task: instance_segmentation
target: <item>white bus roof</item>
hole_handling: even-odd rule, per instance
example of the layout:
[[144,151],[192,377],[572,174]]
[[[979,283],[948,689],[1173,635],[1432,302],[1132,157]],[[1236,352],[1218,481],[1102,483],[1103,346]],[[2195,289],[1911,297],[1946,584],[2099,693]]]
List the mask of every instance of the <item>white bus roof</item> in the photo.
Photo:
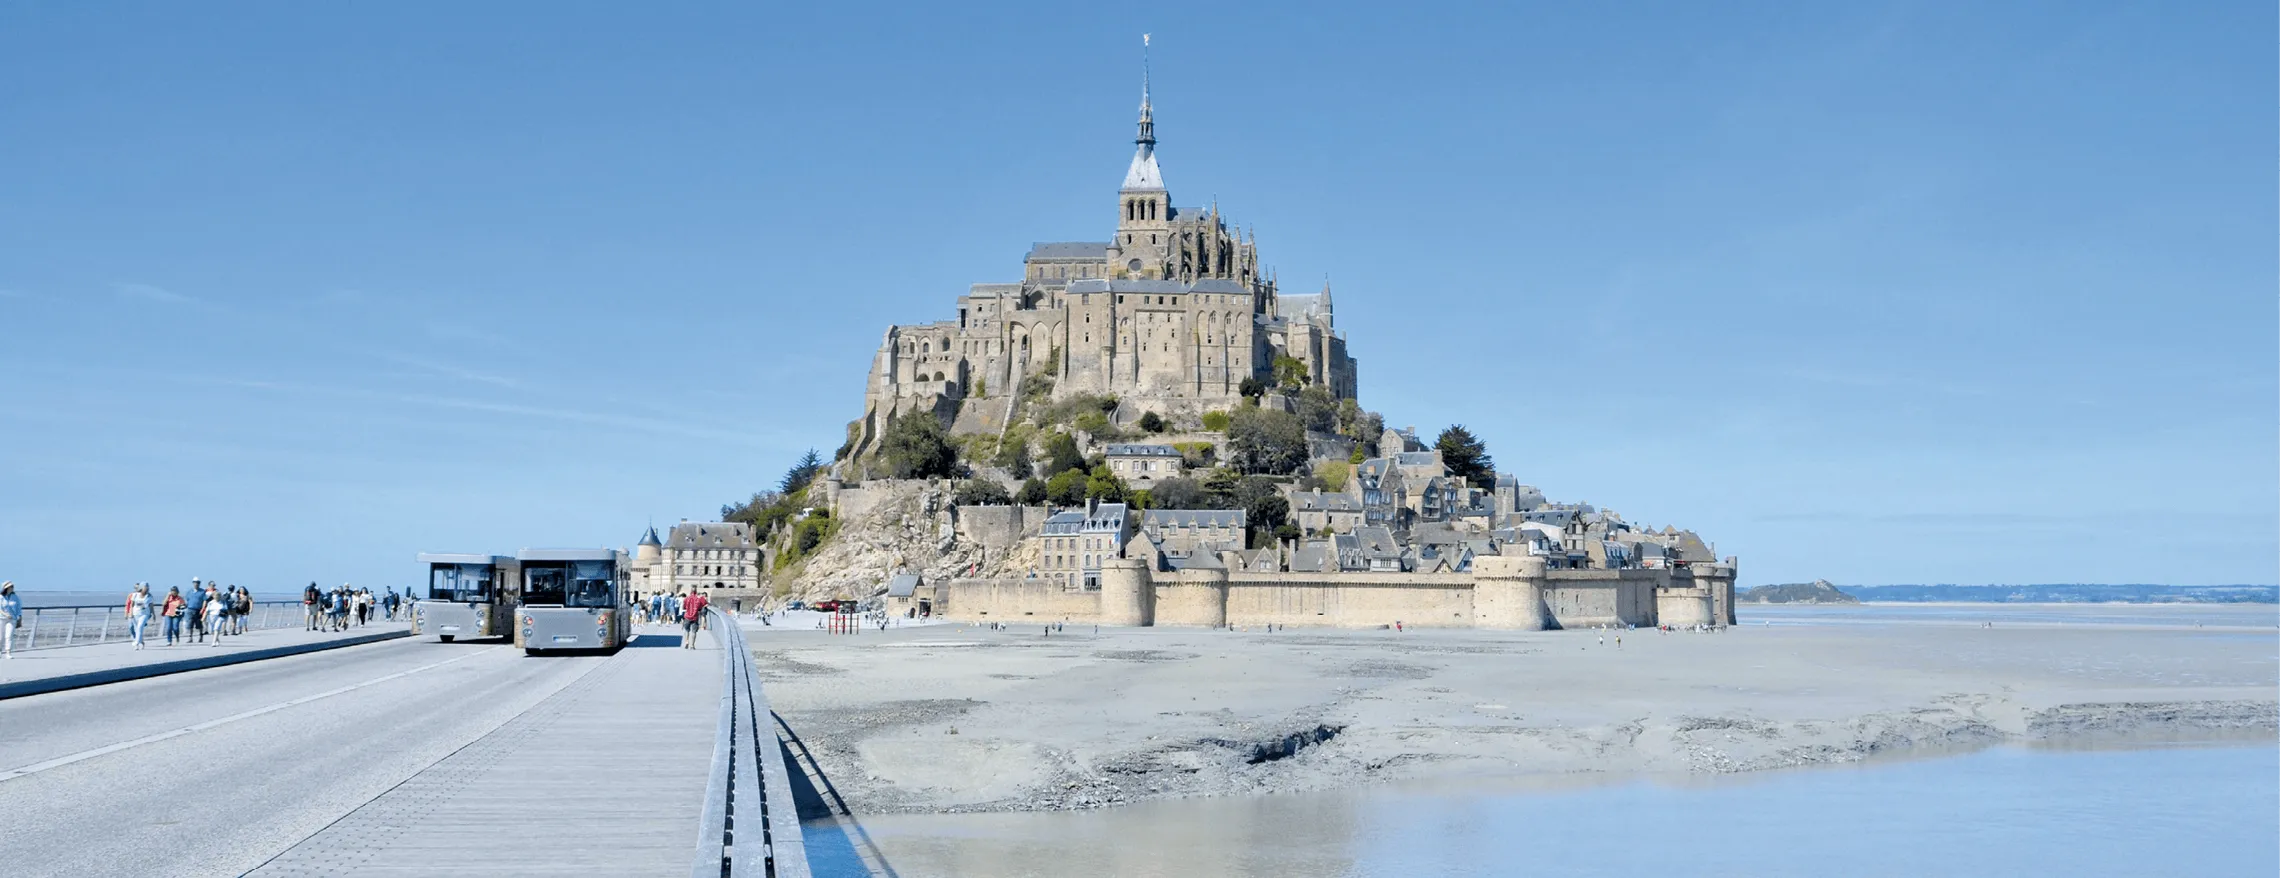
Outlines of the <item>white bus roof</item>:
[[525,548],[515,556],[522,561],[616,561],[619,553],[610,549],[535,549]]
[[496,564],[502,561],[514,560],[507,556],[499,556],[487,554],[433,553],[421,553],[417,556],[419,563],[436,564]]

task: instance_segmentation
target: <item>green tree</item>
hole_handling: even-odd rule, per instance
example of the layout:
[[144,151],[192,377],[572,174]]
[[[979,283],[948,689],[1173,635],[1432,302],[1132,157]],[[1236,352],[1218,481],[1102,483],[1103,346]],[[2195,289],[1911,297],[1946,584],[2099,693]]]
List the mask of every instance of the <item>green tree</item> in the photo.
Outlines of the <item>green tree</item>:
[[1287,390],[1296,390],[1308,382],[1309,378],[1305,363],[1297,358],[1286,355],[1276,355],[1272,362],[1273,373],[1277,384]]
[[1194,506],[1187,508],[1222,509],[1234,509],[1243,508],[1243,499],[1246,493],[1244,475],[1230,467],[1219,467],[1207,474],[1200,485],[1201,492]]
[[1151,508],[1166,509],[1190,509],[1203,508],[1203,488],[1199,482],[1182,476],[1158,481],[1149,491],[1152,503]]
[[1131,491],[1126,501],[1135,509],[1143,510],[1157,508],[1152,489],[1139,489]]
[[1483,443],[1461,424],[1451,426],[1440,433],[1435,444],[1445,464],[1453,474],[1464,477],[1473,487],[1491,487],[1494,483],[1493,462]]
[[1253,535],[1277,533],[1278,529],[1289,526],[1290,507],[1287,500],[1279,494],[1270,493],[1253,499],[1245,507],[1248,529]]
[[1084,459],[1074,439],[1068,433],[1056,431],[1048,435],[1045,442],[1046,468],[1047,475],[1054,475],[1074,469],[1083,469]]
[[1034,476],[1027,478],[1016,496],[1017,501],[1022,505],[1029,506],[1042,505],[1046,503],[1049,495],[1046,481]]
[[1224,411],[1214,410],[1205,412],[1202,416],[1202,426],[1207,431],[1224,433],[1230,426],[1230,415]]
[[1248,398],[1255,399],[1263,394],[1267,389],[1265,383],[1255,376],[1246,376],[1239,385],[1239,395]]
[[1164,419],[1156,412],[1150,411],[1142,414],[1138,420],[1137,425],[1141,430],[1152,434],[1165,432],[1169,428]]
[[1105,502],[1125,502],[1129,496],[1129,489],[1126,483],[1105,466],[1101,466],[1092,471],[1086,482],[1085,496],[1089,499]]
[[1309,458],[1305,427],[1296,415],[1264,407],[1240,409],[1233,414],[1229,431],[1229,463],[1246,474],[1288,474],[1302,467]]
[[963,506],[996,506],[1009,505],[1012,501],[1012,497],[1003,486],[990,479],[967,479],[960,482],[953,495],[953,504]]
[[780,481],[778,491],[786,495],[805,488],[823,468],[824,462],[818,450],[811,448],[788,470]]
[[1354,447],[1352,452],[1349,457],[1349,464],[1360,464],[1368,459],[1367,450],[1363,444],[1357,442]]
[[1352,471],[1352,463],[1332,460],[1321,463],[1316,467],[1315,474],[1321,482],[1324,490],[1335,492],[1344,492]]
[[959,475],[959,468],[956,449],[936,417],[927,412],[914,412],[892,419],[881,440],[880,458],[891,478],[905,479],[944,478]]
[[1328,389],[1318,385],[1307,387],[1297,395],[1298,413],[1307,430],[1329,434],[1338,428],[1339,402]]
[[1071,468],[1055,475],[1046,481],[1045,486],[1048,503],[1059,506],[1073,506],[1082,504],[1086,498],[1086,492],[1088,485],[1088,474],[1081,469]]

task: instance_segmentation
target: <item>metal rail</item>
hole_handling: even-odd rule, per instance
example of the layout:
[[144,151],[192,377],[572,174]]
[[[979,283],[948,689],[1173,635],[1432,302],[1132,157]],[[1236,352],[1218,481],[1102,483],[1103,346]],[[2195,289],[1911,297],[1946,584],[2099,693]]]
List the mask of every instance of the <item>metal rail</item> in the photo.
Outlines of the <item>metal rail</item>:
[[753,667],[749,646],[735,617],[708,607],[708,622],[723,653],[723,685],[712,765],[691,874],[695,878],[806,878],[810,875],[796,809],[778,740],[766,718],[772,715]]
[[[13,649],[20,650],[101,644],[131,640],[131,622],[122,604],[98,606],[25,607],[14,631]],[[297,626],[304,623],[306,614],[299,600],[283,601],[255,601],[246,618],[247,631]],[[158,607],[155,603],[144,633],[146,641],[163,641],[164,619],[157,614]],[[375,620],[384,619],[384,611],[375,606]],[[189,634],[186,617],[181,624],[183,633]]]

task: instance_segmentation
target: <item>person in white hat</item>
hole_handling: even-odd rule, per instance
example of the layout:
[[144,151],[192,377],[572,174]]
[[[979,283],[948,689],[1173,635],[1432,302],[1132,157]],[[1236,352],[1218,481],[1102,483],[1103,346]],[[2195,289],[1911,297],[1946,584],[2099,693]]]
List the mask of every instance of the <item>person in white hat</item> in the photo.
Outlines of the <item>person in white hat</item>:
[[0,658],[12,659],[13,636],[22,612],[21,599],[16,595],[13,581],[0,582]]

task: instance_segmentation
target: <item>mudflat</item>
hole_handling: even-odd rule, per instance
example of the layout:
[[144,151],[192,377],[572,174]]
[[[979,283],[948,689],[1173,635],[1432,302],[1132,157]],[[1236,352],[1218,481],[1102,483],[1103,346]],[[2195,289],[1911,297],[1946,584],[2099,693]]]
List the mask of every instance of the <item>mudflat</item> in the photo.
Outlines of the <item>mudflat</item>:
[[773,706],[855,813],[1073,809],[1159,798],[1309,790],[1420,778],[1762,770],[2028,741],[2074,744],[2274,739],[2280,735],[2280,639],[2272,606],[2196,608],[2192,622],[2131,624],[2048,624],[1755,624],[1719,632],[1414,630],[1103,628],[943,624],[834,636],[792,623],[751,629],[755,659]]

